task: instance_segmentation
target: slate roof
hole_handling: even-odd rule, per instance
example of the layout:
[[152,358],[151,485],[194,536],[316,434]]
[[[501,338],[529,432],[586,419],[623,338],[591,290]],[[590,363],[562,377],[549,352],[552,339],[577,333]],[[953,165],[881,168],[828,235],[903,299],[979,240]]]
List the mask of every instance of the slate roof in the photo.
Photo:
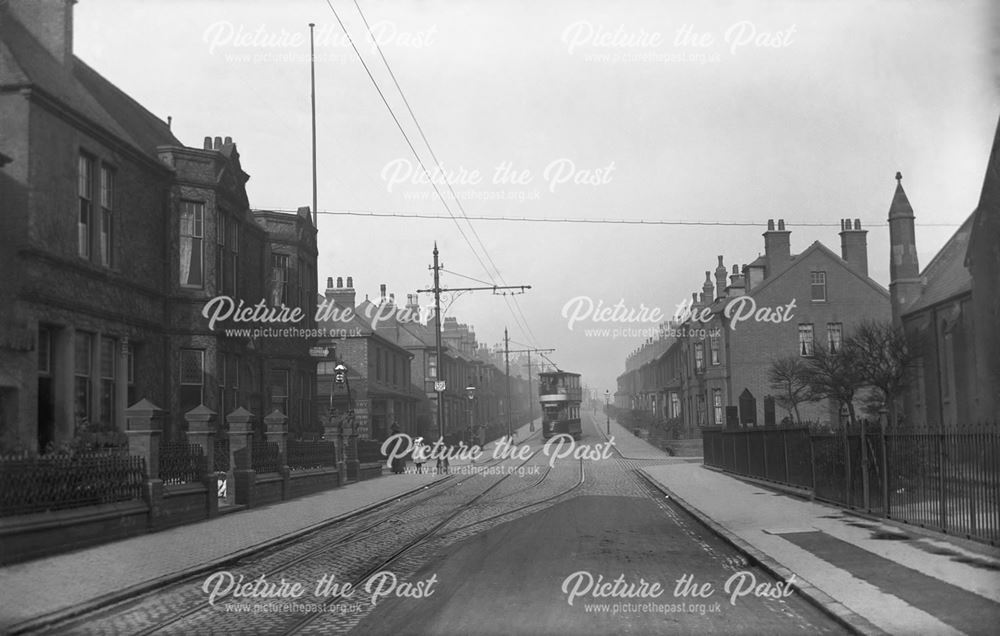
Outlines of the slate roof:
[[159,161],[155,147],[162,145],[179,146],[184,145],[171,133],[169,126],[74,55],[70,65],[60,63],[37,39],[3,8],[0,2],[0,86],[4,91],[30,87],[45,94],[77,113],[98,127],[148,156]]
[[964,264],[975,214],[971,214],[935,256],[921,274],[921,279],[923,283],[921,295],[901,312],[904,316],[917,312],[952,297],[962,294],[971,290],[972,279],[969,271]]

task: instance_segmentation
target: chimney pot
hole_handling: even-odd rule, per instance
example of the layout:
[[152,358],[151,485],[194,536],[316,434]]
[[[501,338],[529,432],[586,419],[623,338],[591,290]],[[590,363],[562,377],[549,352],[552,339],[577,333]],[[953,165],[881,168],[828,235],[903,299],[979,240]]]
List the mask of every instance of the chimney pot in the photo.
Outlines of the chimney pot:
[[[349,276],[348,278],[347,276],[347,288],[353,288],[353,278]],[[366,297],[367,299],[367,294]]]
[[329,289],[333,288],[333,277],[328,277],[327,280],[327,288]]
[[386,296],[386,284],[380,284],[380,297],[384,300]]
[[770,231],[774,231],[775,228],[773,219],[769,219],[767,223],[767,230]]
[[778,231],[785,231],[785,224],[783,219],[779,219],[778,222]]
[[841,234],[841,256],[851,268],[864,276],[868,275],[867,235],[867,231],[862,229],[860,219],[854,219],[853,224],[851,218],[844,219]]
[[232,137],[228,136],[226,136],[224,140],[224,144],[227,145],[232,144]]
[[222,146],[222,139],[220,136],[216,136],[215,138],[214,136],[214,149],[216,150],[220,150]]
[[341,277],[337,277],[337,288],[343,288],[343,278]]
[[207,150],[211,150],[212,148],[212,139],[209,135],[204,137],[203,149]]

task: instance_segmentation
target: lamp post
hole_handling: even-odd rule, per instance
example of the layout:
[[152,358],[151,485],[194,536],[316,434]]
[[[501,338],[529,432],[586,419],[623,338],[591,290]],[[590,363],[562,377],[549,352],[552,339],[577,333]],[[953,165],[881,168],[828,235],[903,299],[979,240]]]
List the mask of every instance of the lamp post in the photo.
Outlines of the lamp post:
[[470,384],[465,388],[468,400],[468,411],[469,415],[468,420],[468,433],[467,437],[469,445],[471,446],[473,442],[473,437],[474,425],[473,418],[474,408],[473,410],[476,387]]
[[606,419],[607,435],[610,436],[610,418],[609,409],[610,391],[606,389],[605,393],[606,405],[605,409],[606,415]]
[[[338,446],[340,458],[340,465],[345,467],[346,457],[347,457],[344,446],[344,419],[346,416],[346,410],[345,415],[340,417],[338,423]],[[346,383],[346,366],[339,362],[334,369],[334,385],[345,385]],[[331,414],[333,411],[333,397],[336,390],[335,386],[331,389]],[[348,411],[350,405],[348,401]]]

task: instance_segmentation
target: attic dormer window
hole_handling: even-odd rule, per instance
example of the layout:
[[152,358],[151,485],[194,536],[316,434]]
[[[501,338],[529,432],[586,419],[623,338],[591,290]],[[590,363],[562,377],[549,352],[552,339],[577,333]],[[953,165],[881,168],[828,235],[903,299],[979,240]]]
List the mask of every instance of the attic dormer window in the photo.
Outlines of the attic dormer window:
[[811,271],[811,300],[814,302],[827,302],[827,290],[826,271]]

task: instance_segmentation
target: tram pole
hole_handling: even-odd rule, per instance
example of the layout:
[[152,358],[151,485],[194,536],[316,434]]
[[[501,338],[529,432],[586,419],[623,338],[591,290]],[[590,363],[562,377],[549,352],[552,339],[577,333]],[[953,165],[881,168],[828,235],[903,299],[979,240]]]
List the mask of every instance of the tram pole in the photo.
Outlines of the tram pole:
[[[443,393],[446,388],[443,376],[443,352],[441,322],[441,310],[440,295],[443,290],[440,284],[440,272],[444,265],[439,262],[439,251],[435,240],[433,254],[433,265],[428,268],[433,270],[433,288],[416,290],[420,293],[430,293],[434,294],[435,316],[435,346],[437,361],[435,383],[435,388],[437,407],[437,424],[439,439],[444,437]],[[528,285],[523,285],[478,287],[448,288],[451,292],[491,290],[495,293],[503,291],[504,296],[507,290],[517,290],[521,293],[532,287]],[[508,402],[509,400],[509,362],[508,364]],[[508,433],[510,429],[509,415],[508,417]],[[505,342],[507,337],[505,327]]]
[[505,353],[506,396],[507,409],[507,436],[509,440],[512,436],[511,421],[511,413],[512,409],[511,398],[510,377],[509,356],[509,340],[507,327],[505,327],[504,337]]

